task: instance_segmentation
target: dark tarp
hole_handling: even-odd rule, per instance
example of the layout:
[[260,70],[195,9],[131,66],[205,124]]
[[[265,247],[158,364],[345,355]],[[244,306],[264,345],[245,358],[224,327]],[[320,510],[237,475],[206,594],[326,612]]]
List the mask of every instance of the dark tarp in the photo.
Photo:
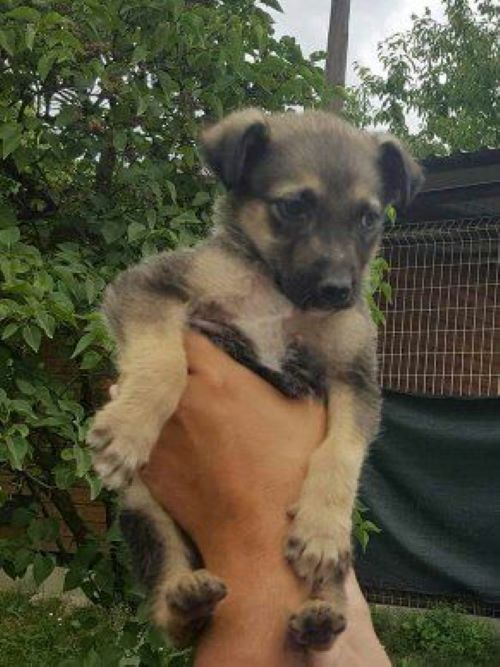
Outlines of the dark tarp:
[[486,604],[500,605],[500,399],[429,398],[388,392],[385,396],[383,423],[380,437],[372,447],[362,478],[361,499],[370,509],[370,517],[382,530],[381,534],[372,536],[366,554],[358,556],[357,569],[362,583],[380,590],[387,589],[445,596],[472,596]]

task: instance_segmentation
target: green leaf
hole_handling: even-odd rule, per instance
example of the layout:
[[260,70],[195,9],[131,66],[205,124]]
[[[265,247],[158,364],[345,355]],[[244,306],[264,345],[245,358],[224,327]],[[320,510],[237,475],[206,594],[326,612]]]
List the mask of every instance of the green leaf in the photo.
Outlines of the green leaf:
[[208,192],[201,191],[197,192],[191,204],[195,207],[203,206],[211,200],[211,196]]
[[27,530],[27,535],[33,543],[40,545],[43,543],[54,540],[58,536],[59,530],[59,525],[56,519],[52,518],[37,518],[31,522]]
[[40,18],[40,13],[33,8],[25,6],[21,6],[13,9],[9,11],[4,14],[4,18],[10,18],[15,20],[24,21],[31,23],[36,23]]
[[39,74],[42,81],[45,81],[53,65],[57,59],[57,54],[49,52],[41,56],[38,62],[37,67],[38,74]]
[[115,220],[111,220],[106,222],[102,225],[101,230],[103,236],[107,244],[111,244],[118,240],[123,235],[124,231],[124,225],[120,222]]
[[37,553],[33,561],[33,576],[36,583],[39,586],[50,576],[53,571],[55,567],[55,562],[53,557],[48,555],[44,555]]
[[29,450],[29,446],[27,440],[21,436],[14,435],[5,437],[10,462],[13,468],[17,470],[22,470],[24,460]]
[[91,370],[97,367],[101,363],[102,359],[102,355],[97,352],[93,350],[91,350],[84,353],[80,367],[83,370]]
[[51,315],[44,311],[38,311],[35,316],[37,321],[40,326],[44,331],[48,338],[52,338],[55,330],[56,323],[55,319]]
[[60,112],[57,116],[55,120],[55,125],[58,127],[66,127],[74,123],[79,119],[81,114],[80,110],[76,107],[70,106],[63,106]]
[[73,448],[66,448],[61,451],[61,452],[60,456],[63,461],[70,461],[74,460],[74,452]]
[[2,202],[0,199],[0,228],[4,229],[15,226],[17,221],[16,211],[13,206],[6,202]]
[[54,474],[54,479],[57,487],[64,490],[69,489],[74,483],[76,479],[75,472],[73,468],[66,465],[60,465],[56,466],[53,472]]
[[81,568],[73,567],[75,568],[69,569],[65,577],[63,589],[64,591],[68,591],[77,588],[81,585],[86,575],[85,569]]
[[133,242],[144,237],[147,231],[146,227],[142,224],[137,222],[133,222],[128,225],[127,234],[129,242]]
[[98,477],[94,474],[88,474],[85,478],[89,486],[90,490],[90,497],[92,501],[96,499],[99,495],[102,489],[102,481],[100,477]]
[[41,341],[41,332],[39,328],[33,325],[25,325],[22,330],[22,334],[25,341],[31,349],[36,353],[39,349]]
[[15,556],[14,560],[14,564],[17,576],[24,576],[28,567],[32,564],[33,558],[33,553],[30,549],[23,548],[19,549]]
[[20,325],[17,323],[12,322],[6,325],[2,332],[2,340],[6,340],[10,337],[19,329]]
[[30,51],[32,51],[36,34],[36,29],[34,25],[30,24],[28,24],[26,28],[25,39],[26,48]]
[[0,230],[0,244],[9,248],[14,244],[18,242],[20,238],[20,231],[18,227],[8,227],[10,228]]
[[11,522],[14,527],[26,527],[30,524],[34,517],[33,509],[31,508],[21,507],[14,510],[12,516]]
[[193,211],[186,211],[175,217],[171,221],[172,225],[185,224],[198,224],[201,222],[200,220]]
[[380,290],[386,300],[390,303],[392,300],[392,288],[390,284],[386,282],[382,282],[380,285]]
[[275,10],[283,14],[283,10],[278,0],[261,0],[262,4],[263,4],[270,7]]
[[32,405],[29,401],[22,399],[16,399],[10,401],[10,406],[11,410],[19,414],[34,420],[38,419],[33,410]]
[[120,151],[124,150],[127,144],[127,130],[120,130],[115,132],[113,136],[113,144],[116,150]]
[[14,56],[15,46],[15,33],[10,30],[0,30],[0,45],[10,56]]
[[170,181],[166,181],[166,185],[169,192],[172,200],[174,204],[177,204],[177,194],[175,185]]
[[364,529],[370,532],[373,532],[378,534],[382,532],[380,528],[375,524],[368,520],[363,522],[363,525]]
[[92,460],[91,455],[88,449],[84,449],[78,446],[74,446],[74,452],[76,464],[76,473],[78,477],[83,477],[90,469],[92,464]]
[[140,95],[138,100],[136,113],[138,117],[139,116],[143,115],[147,109],[149,104],[149,100],[147,96],[144,94],[145,95]]
[[87,276],[85,283],[85,291],[87,298],[88,304],[93,304],[102,287],[103,287],[103,283],[101,279],[96,279],[91,276]]
[[79,355],[85,350],[93,343],[95,339],[95,335],[92,333],[86,333],[81,337],[76,346],[71,356],[72,359]]
[[33,396],[36,392],[36,388],[29,382],[25,380],[18,378],[16,378],[16,384],[20,391],[24,394],[28,396]]
[[392,224],[396,223],[397,214],[396,210],[394,206],[391,205],[387,207],[386,212],[386,217],[388,221]]
[[[21,128],[18,124],[8,123],[1,126],[0,129],[0,137],[2,140],[2,153],[3,159],[7,158],[11,153],[17,149],[21,142],[22,133]],[[16,227],[11,229],[17,229]]]
[[20,435],[25,438],[29,435],[30,430],[28,426],[25,424],[14,424],[12,428],[14,432],[18,433]]

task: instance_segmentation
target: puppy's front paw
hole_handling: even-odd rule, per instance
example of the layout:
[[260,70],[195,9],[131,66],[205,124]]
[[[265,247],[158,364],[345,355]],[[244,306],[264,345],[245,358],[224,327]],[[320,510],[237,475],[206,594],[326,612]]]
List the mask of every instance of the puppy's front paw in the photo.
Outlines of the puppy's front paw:
[[294,510],[294,517],[285,548],[285,555],[299,577],[304,579],[311,585],[314,590],[334,582],[341,583],[345,577],[349,568],[351,560],[350,534],[348,530],[342,530],[335,523],[335,518],[321,508],[298,505]]
[[344,631],[346,624],[345,614],[327,602],[319,600],[308,600],[298,612],[290,617],[289,624],[289,637],[295,645],[317,651],[326,651],[330,649],[337,636]]
[[160,428],[157,422],[143,414],[138,414],[118,398],[105,406],[96,416],[87,438],[88,444],[94,449],[93,456],[93,467],[103,480],[104,485],[110,489],[117,489],[126,485],[130,482],[135,471],[148,461],[151,450],[159,435]]

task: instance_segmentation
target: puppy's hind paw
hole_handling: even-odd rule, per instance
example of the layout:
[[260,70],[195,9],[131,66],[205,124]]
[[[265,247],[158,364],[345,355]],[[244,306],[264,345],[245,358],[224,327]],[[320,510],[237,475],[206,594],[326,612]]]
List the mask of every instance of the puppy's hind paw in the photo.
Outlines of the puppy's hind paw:
[[342,633],[346,626],[346,620],[343,614],[337,612],[331,604],[318,600],[311,600],[306,602],[299,612],[291,616],[289,622],[289,636],[294,645],[316,651],[326,651],[330,649],[338,635]]
[[189,644],[193,639],[209,622],[217,605],[227,595],[227,588],[223,581],[206,570],[201,569],[182,573],[168,582],[156,597],[156,601],[153,608],[153,621],[160,627],[164,629],[172,642],[179,647],[183,647]]

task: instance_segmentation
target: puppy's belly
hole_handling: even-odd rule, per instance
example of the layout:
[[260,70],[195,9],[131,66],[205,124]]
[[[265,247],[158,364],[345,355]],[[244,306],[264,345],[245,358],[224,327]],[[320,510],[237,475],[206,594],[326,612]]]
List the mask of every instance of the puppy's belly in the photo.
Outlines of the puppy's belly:
[[193,316],[190,320],[190,327],[208,337],[212,342],[238,362],[245,366],[268,382],[286,396],[292,398],[300,398],[308,396],[325,400],[327,392],[327,380],[324,366],[319,358],[310,350],[296,343],[292,343],[285,347],[284,352],[279,359],[272,354],[265,355],[272,360],[272,367],[266,363],[266,357],[262,358],[250,337],[235,325],[225,323]]

